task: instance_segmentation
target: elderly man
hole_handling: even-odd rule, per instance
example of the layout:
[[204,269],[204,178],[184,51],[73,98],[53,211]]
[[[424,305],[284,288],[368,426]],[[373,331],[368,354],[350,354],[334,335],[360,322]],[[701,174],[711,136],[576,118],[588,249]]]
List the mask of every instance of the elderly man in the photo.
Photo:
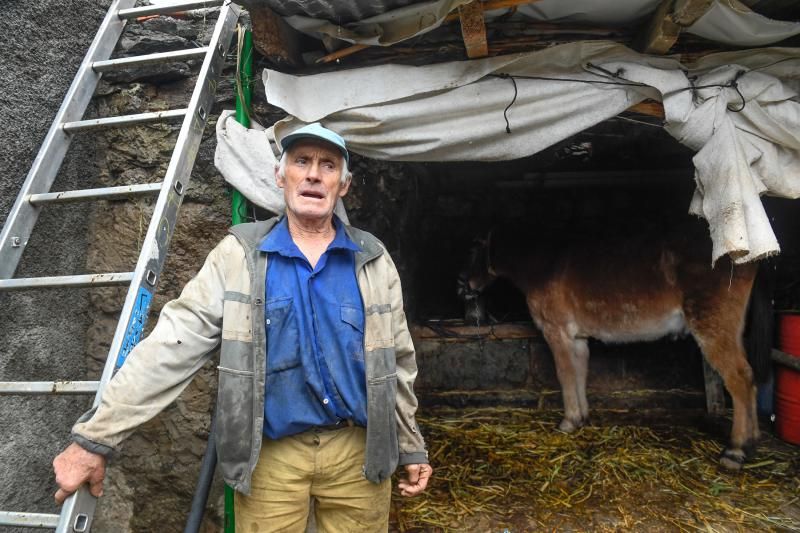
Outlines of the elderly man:
[[402,496],[412,496],[423,491],[432,472],[415,417],[417,402],[412,388],[416,370],[415,354],[404,315],[399,275],[384,245],[369,233],[344,225],[333,213],[336,202],[350,187],[349,156],[343,138],[318,124],[305,126],[281,140],[283,152],[275,177],[287,203],[285,217],[236,226],[209,255],[198,275],[187,284],[179,298],[165,305],[153,333],[138,345],[109,384],[98,408],[85,414],[72,429],[74,442],[54,460],[59,503],[86,481],[94,495],[101,495],[106,457],[132,431],[173,402],[221,342],[216,436],[219,464],[226,482],[236,490],[236,529],[243,531],[304,531],[308,515],[310,495],[316,497],[315,519],[320,531],[386,531],[391,491],[390,477],[399,463],[407,472],[398,484]]

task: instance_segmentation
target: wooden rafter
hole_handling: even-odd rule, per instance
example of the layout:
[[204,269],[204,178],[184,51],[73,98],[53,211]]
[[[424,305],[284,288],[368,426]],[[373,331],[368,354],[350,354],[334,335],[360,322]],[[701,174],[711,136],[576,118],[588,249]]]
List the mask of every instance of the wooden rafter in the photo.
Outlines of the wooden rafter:
[[713,4],[713,0],[662,0],[640,38],[637,48],[644,53],[655,54],[666,54],[677,41],[682,28],[690,26],[706,13]]
[[[541,0],[488,0],[480,2],[476,1],[471,4],[478,4],[482,11],[487,11],[506,8],[515,8],[521,5],[536,3]],[[316,63],[328,63],[351,55],[370,47],[367,45],[357,44],[327,55],[317,60]],[[460,11],[451,13],[444,18],[443,23],[451,22],[460,19]]]
[[468,58],[479,58],[488,56],[488,47],[485,24],[481,2],[476,0],[468,4],[463,5],[458,8],[461,25],[462,36],[465,46]]
[[646,101],[634,105],[627,109],[628,112],[632,112],[655,117],[659,118],[663,120],[665,116],[663,105],[662,103],[653,101]]
[[687,27],[693,24],[711,8],[713,4],[713,0],[675,0],[675,4],[673,12],[673,20],[682,27]]
[[290,26],[283,19],[270,9],[265,6],[259,6],[249,8],[252,27],[254,48],[274,64],[296,67],[302,65],[299,43],[299,33]]
[[673,19],[673,9],[675,0],[662,0],[652,17],[644,32],[641,36],[637,47],[641,52],[649,54],[663,54],[667,53],[677,40],[679,36],[681,28]]

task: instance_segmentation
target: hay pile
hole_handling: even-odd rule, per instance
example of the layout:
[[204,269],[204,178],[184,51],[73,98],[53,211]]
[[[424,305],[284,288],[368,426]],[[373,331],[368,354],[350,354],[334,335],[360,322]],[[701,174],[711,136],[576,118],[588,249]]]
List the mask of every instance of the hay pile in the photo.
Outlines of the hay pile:
[[755,460],[739,473],[725,471],[717,461],[723,442],[692,424],[696,422],[671,414],[644,422],[622,412],[593,412],[595,424],[569,436],[555,430],[561,412],[490,408],[466,411],[448,409],[428,410],[419,420],[429,444],[434,480],[425,497],[404,500],[395,494],[391,529],[402,531],[497,531],[585,530],[602,531],[702,531],[800,530],[800,450],[765,437]]

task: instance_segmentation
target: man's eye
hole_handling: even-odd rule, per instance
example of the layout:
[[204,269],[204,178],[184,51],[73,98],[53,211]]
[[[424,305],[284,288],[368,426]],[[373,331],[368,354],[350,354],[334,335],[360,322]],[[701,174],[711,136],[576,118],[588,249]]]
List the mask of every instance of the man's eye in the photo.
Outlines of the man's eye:
[[297,158],[295,161],[295,163],[300,164],[305,164],[306,162],[306,158]]

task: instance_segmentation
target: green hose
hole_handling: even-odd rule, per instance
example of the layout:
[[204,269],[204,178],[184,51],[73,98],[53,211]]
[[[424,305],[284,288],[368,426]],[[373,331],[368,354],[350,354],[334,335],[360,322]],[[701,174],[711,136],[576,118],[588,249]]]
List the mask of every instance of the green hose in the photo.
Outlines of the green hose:
[[[236,95],[236,121],[248,128],[250,124],[250,117],[249,113],[252,93],[252,63],[253,53],[252,34],[250,30],[245,30],[240,25],[239,30]],[[236,225],[247,221],[247,212],[248,208],[246,199],[237,189],[232,190],[231,207],[232,224]],[[234,492],[232,488],[226,485],[225,492],[224,533],[235,533]]]

